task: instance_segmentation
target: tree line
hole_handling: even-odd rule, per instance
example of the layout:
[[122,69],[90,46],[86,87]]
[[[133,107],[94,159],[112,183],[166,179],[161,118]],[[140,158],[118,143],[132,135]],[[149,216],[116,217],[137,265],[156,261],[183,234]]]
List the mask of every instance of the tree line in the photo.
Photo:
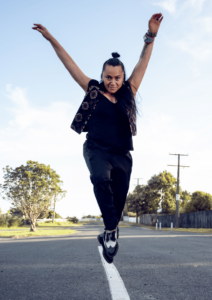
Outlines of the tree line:
[[[130,212],[136,213],[136,218],[142,214],[157,214],[159,210],[159,212],[163,214],[176,214],[176,200],[177,180],[170,172],[164,171],[156,175],[152,176],[146,185],[137,185],[132,193],[128,194],[126,203],[124,209],[124,215],[128,215],[129,211]],[[180,213],[185,213],[208,210],[212,210],[212,195],[201,191],[196,191],[190,194],[187,190],[183,191],[180,186]]]

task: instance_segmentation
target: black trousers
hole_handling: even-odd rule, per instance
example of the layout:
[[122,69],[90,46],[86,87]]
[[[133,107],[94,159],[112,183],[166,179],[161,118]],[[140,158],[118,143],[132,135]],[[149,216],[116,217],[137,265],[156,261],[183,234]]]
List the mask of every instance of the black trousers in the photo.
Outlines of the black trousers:
[[117,226],[120,220],[125,203],[129,187],[130,178],[132,169],[132,157],[130,153],[125,154],[111,153],[107,151],[101,149],[97,147],[90,141],[86,140],[83,146],[83,153],[85,161],[90,172],[90,178],[94,188],[94,193],[98,203],[104,222],[106,230],[114,230]]

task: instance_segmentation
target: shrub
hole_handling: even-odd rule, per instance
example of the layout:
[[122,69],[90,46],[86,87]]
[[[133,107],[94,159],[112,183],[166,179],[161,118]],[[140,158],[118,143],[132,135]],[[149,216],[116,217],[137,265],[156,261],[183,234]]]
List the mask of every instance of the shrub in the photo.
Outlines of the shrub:
[[5,217],[1,216],[0,217],[0,227],[8,227],[8,221]]
[[184,209],[185,213],[195,212],[202,211],[211,210],[212,208],[212,195],[211,195],[208,193],[203,192],[199,191],[195,191],[197,192],[192,193],[191,197],[191,201],[188,201],[185,206]]
[[15,218],[10,218],[8,221],[8,225],[9,227],[13,227],[14,226],[19,227],[23,225],[23,220],[21,218],[13,217]]
[[136,213],[130,212],[128,212],[128,216],[131,217],[136,217]]
[[69,222],[78,223],[79,220],[75,217],[69,217],[67,218]]

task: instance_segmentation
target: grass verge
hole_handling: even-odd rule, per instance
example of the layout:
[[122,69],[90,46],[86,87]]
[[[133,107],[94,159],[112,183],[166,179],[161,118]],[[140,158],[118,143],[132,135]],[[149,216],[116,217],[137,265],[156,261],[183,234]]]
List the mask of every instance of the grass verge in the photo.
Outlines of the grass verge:
[[[73,227],[82,226],[83,224],[79,222],[80,223],[65,222],[61,223],[63,222],[48,223],[42,222],[44,223],[38,223],[36,226],[37,230],[38,228],[47,229],[51,229],[49,228],[58,229],[64,229]],[[16,226],[6,227],[0,227],[0,231],[3,230],[22,230],[29,230],[31,226],[29,225],[25,225],[21,226]]]
[[26,237],[39,236],[43,236],[60,235],[65,235],[72,234],[76,232],[76,230],[67,229],[47,230],[39,230],[39,229],[34,232],[26,231],[24,229],[24,231],[20,229],[20,231],[4,231],[0,232],[0,237],[4,237],[19,238]]
[[43,223],[39,222],[37,223],[37,227],[74,227],[83,225],[79,222],[80,223],[66,222],[56,222],[52,223],[51,221],[47,223],[45,222],[41,222]]
[[[208,228],[181,228],[177,229],[173,228],[173,232],[186,232],[199,233],[203,233],[212,234],[212,229]],[[149,226],[141,224],[138,224],[130,222],[125,222],[131,225],[134,225],[135,226],[147,228],[152,230],[156,230],[156,227],[154,226]],[[165,228],[161,228],[162,231],[171,231],[171,228],[167,228],[163,227]],[[159,229],[158,230],[159,232]]]

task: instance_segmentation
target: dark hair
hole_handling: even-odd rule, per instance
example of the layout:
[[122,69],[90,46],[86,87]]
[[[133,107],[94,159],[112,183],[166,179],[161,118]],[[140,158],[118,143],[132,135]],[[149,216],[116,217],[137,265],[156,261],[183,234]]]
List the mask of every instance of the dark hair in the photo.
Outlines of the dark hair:
[[100,88],[105,92],[107,91],[102,80],[102,75],[105,69],[106,65],[114,66],[121,66],[124,73],[124,83],[122,86],[114,95],[117,99],[123,101],[123,105],[124,103],[129,109],[133,109],[134,114],[135,113],[137,112],[138,114],[138,111],[135,100],[135,96],[132,91],[130,83],[127,81],[126,80],[126,74],[124,64],[118,59],[120,56],[117,52],[113,52],[115,53],[112,53],[112,58],[111,58],[104,62],[102,70],[101,77]]

